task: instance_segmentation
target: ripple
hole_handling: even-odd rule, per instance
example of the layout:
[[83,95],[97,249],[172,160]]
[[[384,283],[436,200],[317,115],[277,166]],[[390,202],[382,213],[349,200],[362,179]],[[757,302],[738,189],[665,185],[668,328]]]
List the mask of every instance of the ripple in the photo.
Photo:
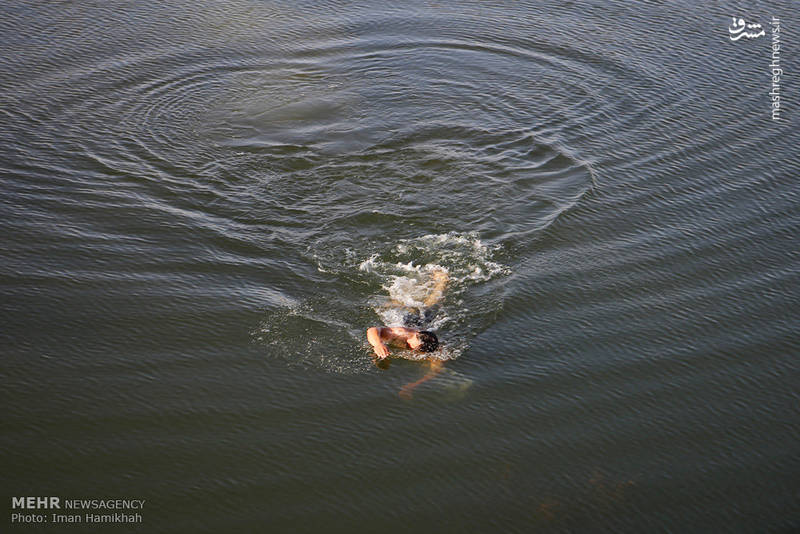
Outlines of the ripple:
[[[732,44],[724,33],[729,15],[710,3],[548,3],[416,2],[369,6],[336,0],[298,3],[231,0],[224,2],[4,2],[0,7],[0,130],[7,335],[11,428],[12,479],[78,494],[99,486],[114,492],[150,493],[170,524],[225,531],[237,506],[241,524],[264,524],[264,496],[272,499],[269,522],[320,529],[352,516],[354,529],[430,528],[444,501],[470,512],[444,530],[644,530],[773,529],[792,524],[797,433],[788,416],[796,405],[798,198],[794,123],[772,124],[765,111],[765,40]],[[373,367],[363,329],[381,321],[380,304],[392,295],[417,304],[427,275],[439,266],[451,273],[438,332],[454,361],[410,403],[397,402],[397,389],[422,377],[426,366],[397,360],[388,373]],[[409,522],[399,501],[421,510]]]
[[[475,16],[455,16],[460,23],[434,36],[428,30],[453,13],[439,12],[390,13],[349,21],[345,14],[324,20],[300,40],[297,26],[287,27],[259,44],[233,40],[222,54],[209,47],[183,47],[179,40],[161,48],[134,52],[123,48],[99,60],[88,59],[70,67],[37,76],[31,83],[42,94],[67,81],[70,89],[28,116],[11,117],[42,139],[61,142],[93,172],[99,188],[103,175],[161,216],[198,231],[207,240],[209,257],[244,264],[275,250],[283,250],[285,268],[301,278],[326,261],[328,299],[353,288],[367,300],[380,290],[365,283],[345,260],[348,251],[358,251],[360,261],[404,241],[427,235],[475,235],[493,247],[511,271],[519,270],[534,252],[537,238],[598,191],[613,190],[620,185],[599,177],[609,162],[625,161],[617,167],[626,170],[699,155],[734,140],[728,130],[717,139],[692,141],[689,133],[675,132],[677,142],[634,154],[631,141],[646,118],[665,112],[664,121],[653,123],[669,130],[693,92],[676,82],[675,95],[654,94],[658,73],[652,65],[613,54],[601,55],[581,41],[555,43],[524,32],[512,36],[478,26]],[[490,325],[504,301],[498,296],[486,307],[475,304],[471,336]],[[285,296],[311,307],[316,317],[337,317],[340,306],[312,305],[290,289]],[[473,297],[490,287],[497,291],[503,284],[492,278],[471,287]],[[353,333],[372,320],[368,311],[346,323]],[[231,36],[246,22],[237,10]],[[274,11],[257,24],[279,25]],[[193,18],[212,24],[213,9]],[[660,204],[653,196],[644,199],[646,207]],[[625,201],[638,198],[627,190]]]

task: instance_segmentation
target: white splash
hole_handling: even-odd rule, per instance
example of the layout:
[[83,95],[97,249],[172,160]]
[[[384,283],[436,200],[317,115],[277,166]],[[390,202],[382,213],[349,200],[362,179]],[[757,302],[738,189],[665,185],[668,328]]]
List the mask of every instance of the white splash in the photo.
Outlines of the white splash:
[[402,325],[406,316],[410,311],[424,307],[426,298],[430,295],[436,284],[434,273],[445,272],[449,280],[445,294],[444,305],[439,309],[433,322],[429,327],[434,330],[445,325],[451,318],[448,312],[448,297],[459,293],[470,285],[486,281],[509,272],[508,268],[492,259],[493,248],[485,244],[474,234],[457,234],[452,232],[444,234],[429,234],[418,238],[401,240],[387,252],[373,254],[359,264],[359,270],[379,276],[387,296],[376,300],[373,308],[385,325],[393,326]]

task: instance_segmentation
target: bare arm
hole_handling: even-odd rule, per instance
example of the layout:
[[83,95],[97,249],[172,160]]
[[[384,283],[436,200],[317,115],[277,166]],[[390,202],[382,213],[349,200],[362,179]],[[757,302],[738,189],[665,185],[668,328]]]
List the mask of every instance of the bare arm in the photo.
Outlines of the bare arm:
[[367,340],[373,347],[375,353],[381,360],[389,356],[389,351],[381,338],[383,328],[377,327],[372,327],[367,330]]
[[400,397],[407,400],[412,398],[414,389],[421,384],[436,377],[443,369],[443,361],[430,359],[430,371],[422,378],[414,382],[407,384],[400,389],[399,394]]

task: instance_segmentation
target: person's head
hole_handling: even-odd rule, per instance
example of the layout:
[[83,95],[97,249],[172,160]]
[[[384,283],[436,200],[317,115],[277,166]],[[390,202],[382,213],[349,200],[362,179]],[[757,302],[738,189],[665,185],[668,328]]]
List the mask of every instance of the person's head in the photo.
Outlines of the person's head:
[[419,350],[422,352],[433,352],[437,348],[439,344],[437,336],[433,333],[429,331],[420,331],[410,338],[408,342],[410,347],[415,350]]

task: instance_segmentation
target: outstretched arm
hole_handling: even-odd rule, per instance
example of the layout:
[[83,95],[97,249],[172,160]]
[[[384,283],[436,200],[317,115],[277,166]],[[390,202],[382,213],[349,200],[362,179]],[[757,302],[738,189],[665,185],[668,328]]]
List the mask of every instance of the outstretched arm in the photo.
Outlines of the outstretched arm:
[[389,356],[389,350],[383,342],[381,338],[381,328],[377,327],[372,327],[367,330],[367,340],[373,347],[375,353],[381,360]]
[[404,399],[407,400],[412,398],[414,389],[421,384],[436,377],[443,369],[443,362],[439,360],[430,359],[430,370],[425,376],[418,380],[405,385],[399,390],[399,396]]

